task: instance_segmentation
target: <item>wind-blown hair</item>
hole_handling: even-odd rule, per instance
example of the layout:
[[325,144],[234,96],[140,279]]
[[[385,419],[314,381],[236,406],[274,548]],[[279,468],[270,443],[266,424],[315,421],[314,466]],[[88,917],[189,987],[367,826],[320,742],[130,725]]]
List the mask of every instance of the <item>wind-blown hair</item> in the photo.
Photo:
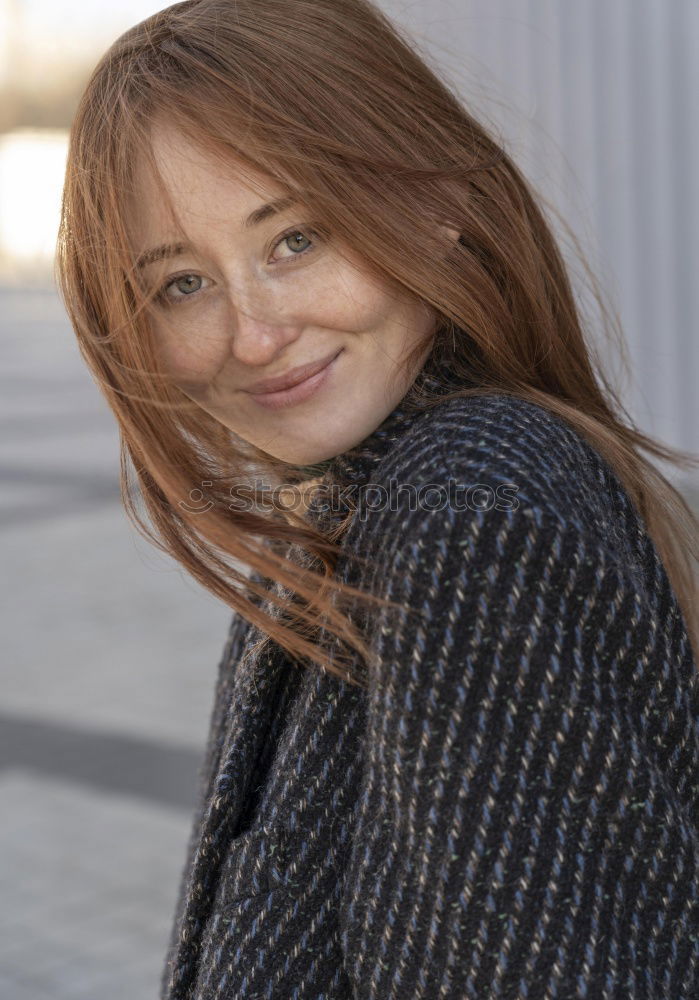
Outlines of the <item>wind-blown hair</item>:
[[[458,95],[430,68],[407,36],[368,0],[185,0],[151,16],[119,37],[96,65],[77,110],[70,136],[56,266],[59,288],[86,362],[116,418],[120,432],[122,501],[137,530],[180,563],[202,585],[284,648],[293,661],[315,664],[358,684],[349,667],[370,654],[365,634],[346,613],[356,604],[392,604],[332,579],[352,512],[332,529],[323,532],[301,512],[275,504],[232,509],[230,491],[257,478],[272,484],[301,485],[304,470],[276,459],[237,437],[178,389],[159,363],[151,328],[153,292],[138,279],[126,219],[138,164],[153,163],[152,124],[160,117],[221,160],[246,165],[312,205],[314,225],[340,246],[360,246],[366,267],[435,311],[437,322],[429,360],[450,373],[450,395],[510,394],[550,409],[589,441],[616,471],[658,549],[685,616],[696,659],[699,645],[693,560],[699,558],[699,522],[680,494],[640,450],[676,464],[695,465],[696,456],[662,445],[634,427],[589,343],[562,256],[539,196],[490,129],[473,118]],[[259,608],[268,586],[248,578],[246,569],[289,590],[272,600],[280,614],[270,617]],[[608,334],[616,332],[597,284],[585,265]],[[142,520],[130,491],[134,476],[151,523]],[[410,403],[425,409],[437,400],[410,387]],[[335,646],[346,644],[347,656],[336,655],[320,641],[321,625]],[[294,542],[311,560],[303,568],[288,557]],[[404,362],[410,370],[430,342],[424,339]],[[458,243],[441,235],[441,223],[461,234]],[[206,498],[206,510],[191,501],[197,487]]]

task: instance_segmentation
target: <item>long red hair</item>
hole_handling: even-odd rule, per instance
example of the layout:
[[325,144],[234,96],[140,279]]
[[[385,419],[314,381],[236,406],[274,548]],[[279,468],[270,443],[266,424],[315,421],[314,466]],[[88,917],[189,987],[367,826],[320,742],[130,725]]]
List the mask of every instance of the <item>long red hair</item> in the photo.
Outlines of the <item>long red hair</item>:
[[[239,440],[177,389],[158,365],[149,320],[149,296],[136,278],[125,216],[136,164],[149,161],[151,124],[159,115],[214,154],[234,158],[291,190],[304,191],[320,224],[342,245],[360,245],[367,265],[435,310],[438,320],[431,356],[447,366],[461,394],[508,393],[547,408],[566,421],[595,447],[619,477],[657,547],[683,611],[695,654],[699,648],[695,578],[691,561],[699,558],[699,522],[680,494],[641,451],[677,464],[694,466],[698,458],[659,443],[634,427],[590,349],[564,261],[545,213],[545,201],[524,177],[503,146],[433,72],[392,22],[367,0],[185,0],[151,16],[119,37],[93,70],[71,129],[57,261],[57,280],[84,357],[118,422],[121,438],[122,495],[129,517],[146,537],[181,563],[201,584],[283,647],[292,659],[314,663],[357,683],[350,668],[356,656],[369,656],[365,636],[346,615],[356,600],[386,604],[332,578],[349,518],[327,533],[290,509],[231,509],[230,490],[258,475],[270,483],[300,484],[300,471]],[[258,606],[267,589],[247,577],[246,568],[281,584],[292,596],[275,600],[281,615],[270,617]],[[319,624],[350,648],[346,657],[334,655],[319,641]],[[456,246],[440,238],[437,222],[456,227],[462,237]],[[607,333],[620,335],[592,278]],[[303,569],[287,558],[294,543],[311,557]],[[206,482],[206,512],[185,501]],[[134,478],[151,524],[140,517],[131,487]],[[420,343],[406,365],[425,351]]]

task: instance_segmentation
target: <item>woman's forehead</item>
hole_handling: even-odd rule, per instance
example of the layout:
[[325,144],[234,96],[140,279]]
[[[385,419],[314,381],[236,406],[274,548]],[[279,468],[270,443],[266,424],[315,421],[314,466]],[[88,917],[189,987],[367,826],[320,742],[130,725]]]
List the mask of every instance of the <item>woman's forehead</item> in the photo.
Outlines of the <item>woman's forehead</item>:
[[304,198],[288,186],[267,175],[263,174],[232,156],[218,156],[209,148],[173,130],[162,130],[153,136],[151,148],[135,159],[132,183],[126,211],[136,241],[144,239],[148,231],[170,229],[185,217],[215,220],[219,218],[228,225],[238,225],[242,231],[251,230],[266,218],[295,203],[304,203]]
[[159,122],[151,129],[149,154],[141,159],[141,165],[152,180],[160,181],[170,188],[186,188],[188,183],[221,185],[240,192],[241,196],[277,198],[290,193],[290,186],[267,173],[260,171],[230,149],[224,149],[206,136],[196,137],[186,134],[178,128]]
[[228,240],[234,232],[240,237],[254,239],[257,232],[264,233],[267,221],[293,207],[307,205],[306,199],[275,180],[250,170],[244,163],[239,170],[237,162],[211,156],[206,148],[198,147],[188,138],[180,142],[178,137],[169,134],[164,140],[160,135],[154,140],[153,156],[144,157],[135,170],[131,195],[126,211],[130,245],[135,263],[162,257],[160,252],[165,245],[205,244],[219,235]]

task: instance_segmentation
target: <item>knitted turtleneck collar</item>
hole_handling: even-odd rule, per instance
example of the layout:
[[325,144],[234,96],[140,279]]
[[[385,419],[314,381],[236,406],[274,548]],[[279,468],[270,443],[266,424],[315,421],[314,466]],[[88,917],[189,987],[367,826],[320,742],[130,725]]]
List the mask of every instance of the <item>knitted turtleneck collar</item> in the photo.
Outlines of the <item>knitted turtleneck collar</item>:
[[415,398],[423,392],[432,395],[442,393],[445,388],[444,380],[434,373],[432,369],[423,368],[408,391],[377,428],[358,444],[343,453],[309,467],[315,471],[316,476],[321,476],[323,483],[340,481],[358,485],[368,483],[374,470],[382,458],[390,451],[392,446],[413,424],[421,415],[423,411],[415,405]]
[[[440,396],[455,386],[449,381],[449,371],[437,366],[432,358],[430,364],[422,369],[405,395],[374,431],[352,448],[338,455],[309,467],[309,477],[314,478],[316,488],[307,499],[308,513],[315,519],[329,527],[332,521],[348,512],[342,499],[343,493],[335,494],[331,491],[335,485],[361,487],[371,483],[374,471],[385,456],[390,453],[396,442],[403,437],[424,412],[419,403],[419,399]],[[327,487],[332,488],[328,494]]]
[[367,486],[372,480],[372,473],[385,455],[421,414],[419,410],[406,405],[405,396],[375,430],[356,446],[313,467],[316,471],[315,487],[307,499],[307,514],[320,524],[330,528],[331,522],[349,513],[343,499],[344,493],[336,494],[333,488],[339,484],[341,488]]
[[323,476],[324,481],[342,481],[347,483],[364,484],[370,480],[372,472],[382,458],[401,435],[409,428],[420,413],[406,406],[404,400],[401,401],[372,433],[356,446],[328,461]]

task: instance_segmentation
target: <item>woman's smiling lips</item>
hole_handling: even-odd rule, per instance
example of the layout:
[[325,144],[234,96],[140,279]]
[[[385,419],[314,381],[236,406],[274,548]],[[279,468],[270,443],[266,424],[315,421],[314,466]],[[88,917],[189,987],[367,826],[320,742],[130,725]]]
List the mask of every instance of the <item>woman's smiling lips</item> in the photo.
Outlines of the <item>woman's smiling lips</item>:
[[329,360],[323,368],[289,388],[274,391],[260,392],[254,392],[246,390],[252,399],[260,405],[270,409],[277,409],[297,404],[309,398],[324,384],[335,367],[335,362],[345,348],[340,348]]

